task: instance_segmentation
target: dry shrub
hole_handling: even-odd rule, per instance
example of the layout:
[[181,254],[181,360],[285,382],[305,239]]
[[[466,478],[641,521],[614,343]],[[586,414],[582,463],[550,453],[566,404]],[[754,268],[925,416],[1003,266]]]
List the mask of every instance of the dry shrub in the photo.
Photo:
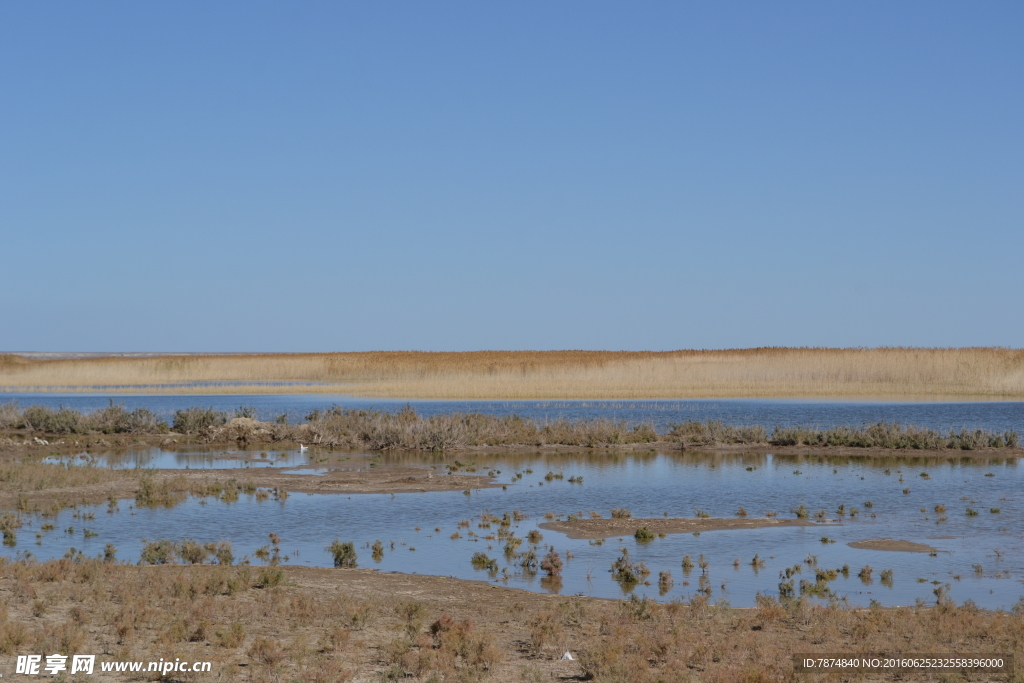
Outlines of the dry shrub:
[[756,596],[756,608],[754,621],[759,628],[763,628],[769,624],[785,619],[787,615],[785,608],[773,596],[769,596],[758,593]]
[[343,663],[332,657],[317,655],[310,661],[301,664],[298,668],[299,677],[296,679],[308,683],[344,683],[353,679],[355,673]]
[[622,665],[626,657],[625,647],[626,642],[617,638],[602,638],[590,644],[578,653],[578,658],[583,676],[587,679],[612,680],[631,680],[623,676]]
[[502,658],[502,654],[495,644],[493,637],[489,633],[477,632],[469,619],[457,621],[444,613],[439,619],[432,623],[429,630],[432,637],[433,648],[422,653],[417,664],[417,671],[451,672],[458,669],[479,672],[489,670]]
[[55,652],[70,655],[82,652],[85,642],[86,635],[81,626],[73,621],[66,621],[54,627],[47,627],[44,632],[45,634],[39,649],[48,653]]
[[537,615],[528,622],[530,638],[530,643],[534,652],[539,654],[546,650],[559,647],[564,639],[563,620],[559,609],[551,609]]
[[348,648],[351,641],[351,629],[341,627],[337,627],[330,630],[326,635],[326,644],[329,649],[335,651],[343,651]]
[[[502,657],[514,660],[498,673],[514,672],[528,661],[539,674],[584,675],[604,681],[651,683],[693,679],[723,683],[792,680],[791,652],[899,651],[910,652],[1011,652],[1020,657],[1024,636],[1024,603],[1018,613],[1001,613],[945,602],[936,607],[851,609],[815,606],[809,600],[760,597],[755,610],[734,610],[701,597],[667,604],[638,599],[622,601],[528,598],[486,605],[467,587],[466,594],[447,586],[440,596],[424,590],[413,603],[384,576],[357,580],[358,588],[345,588],[349,576],[335,571],[275,567],[289,579],[272,590],[251,590],[257,568],[188,565],[137,567],[86,560],[80,563],[7,562],[0,574],[0,595],[7,596],[0,610],[0,656],[23,652],[102,651],[123,659],[154,659],[167,653],[169,640],[175,653],[221,663],[238,681],[325,681],[413,675],[413,680],[479,681],[494,673]],[[567,648],[578,657],[579,665],[550,661]],[[443,605],[450,610],[422,629],[428,612]],[[241,653],[248,652],[253,667],[234,668]],[[47,613],[37,618],[30,612],[35,601],[47,605]],[[374,620],[360,639],[350,631],[367,625],[372,604]],[[323,582],[340,578],[337,590],[325,590]],[[483,613],[476,625],[464,615]],[[323,581],[303,580],[316,575]]]
[[27,630],[23,624],[16,622],[8,622],[0,623],[0,654],[7,655],[13,655],[18,653],[24,644],[28,641],[29,635]]
[[245,640],[245,626],[237,621],[228,626],[216,631],[216,642],[220,647],[232,649],[239,647]]
[[284,660],[286,653],[281,643],[277,640],[260,636],[256,638],[246,653],[253,659],[261,663],[269,665],[274,665]]

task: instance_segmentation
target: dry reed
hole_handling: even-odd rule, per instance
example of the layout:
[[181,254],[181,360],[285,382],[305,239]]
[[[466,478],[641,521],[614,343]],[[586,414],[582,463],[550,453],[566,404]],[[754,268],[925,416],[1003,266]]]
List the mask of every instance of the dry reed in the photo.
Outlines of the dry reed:
[[[1012,399],[1024,397],[1024,350],[1001,348],[920,349],[916,348],[833,349],[825,348],[759,348],[755,349],[651,352],[558,351],[392,352],[210,356],[115,357],[35,360],[12,355],[0,356],[0,388],[30,390],[83,390],[102,386],[110,390],[145,386],[162,393],[340,393],[378,397],[492,399],[791,397]],[[202,384],[222,382],[227,386]]]

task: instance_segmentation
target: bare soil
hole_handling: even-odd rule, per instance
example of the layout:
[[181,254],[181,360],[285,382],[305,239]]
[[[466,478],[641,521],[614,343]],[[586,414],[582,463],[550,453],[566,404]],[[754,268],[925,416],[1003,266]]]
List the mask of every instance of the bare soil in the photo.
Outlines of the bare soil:
[[689,533],[720,530],[743,529],[756,529],[774,527],[821,525],[804,519],[744,518],[655,518],[648,519],[635,518],[616,518],[614,519],[588,519],[548,522],[538,525],[542,529],[560,532],[572,539],[597,539],[620,536],[632,536],[640,527],[646,527],[655,534]]
[[904,540],[888,539],[871,539],[867,540],[848,543],[849,547],[857,549],[891,551],[921,553],[926,553],[939,552],[936,548],[928,545]]

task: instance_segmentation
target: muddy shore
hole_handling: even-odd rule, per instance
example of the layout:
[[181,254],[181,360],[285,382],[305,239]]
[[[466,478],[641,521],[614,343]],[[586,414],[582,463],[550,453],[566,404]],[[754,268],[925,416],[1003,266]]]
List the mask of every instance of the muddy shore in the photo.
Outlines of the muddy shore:
[[499,486],[490,477],[455,473],[446,474],[419,467],[390,466],[379,468],[332,469],[320,475],[287,474],[276,468],[255,468],[192,470],[101,470],[94,481],[27,491],[8,488],[0,489],[0,508],[48,509],[57,501],[63,506],[74,504],[95,504],[111,499],[135,498],[144,475],[156,487],[167,487],[171,490],[185,492],[195,491],[233,480],[239,485],[249,485],[265,489],[276,489],[292,493],[317,493],[352,494],[375,493],[406,493],[436,491],[461,491]]
[[610,519],[583,519],[568,521],[545,522],[538,525],[542,529],[554,531],[565,534],[569,539],[601,539],[611,537],[633,536],[639,528],[645,527],[655,534],[699,533],[707,531],[769,528],[776,527],[809,526],[824,526],[804,519],[746,518],[623,518]]
[[848,543],[849,547],[857,549],[878,550],[900,552],[925,553],[934,553],[939,551],[935,548],[925,544],[917,543],[904,540],[892,539],[871,539],[867,540]]

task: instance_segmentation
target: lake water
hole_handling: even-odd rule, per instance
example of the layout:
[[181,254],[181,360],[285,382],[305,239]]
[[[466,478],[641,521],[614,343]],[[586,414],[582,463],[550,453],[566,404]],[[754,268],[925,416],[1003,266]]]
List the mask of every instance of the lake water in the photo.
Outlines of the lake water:
[[[631,592],[663,600],[692,596],[699,586],[700,568],[683,573],[682,556],[706,556],[713,599],[749,607],[758,592],[777,594],[780,570],[800,564],[803,571],[793,578],[814,580],[814,569],[803,561],[814,554],[819,568],[838,569],[847,564],[851,572],[828,583],[832,592],[854,604],[907,605],[919,599],[934,603],[936,587],[948,587],[948,597],[990,608],[1010,608],[1024,592],[1023,473],[1016,460],[934,460],[646,452],[515,455],[377,455],[381,468],[393,464],[434,467],[440,476],[455,459],[493,472],[506,489],[377,495],[292,495],[280,503],[243,495],[237,502],[191,499],[171,509],[133,509],[130,501],[122,501],[119,511],[108,514],[105,506],[62,511],[56,519],[26,516],[16,547],[2,549],[8,557],[28,550],[41,559],[62,556],[70,545],[94,556],[113,542],[120,558],[136,562],[144,539],[231,540],[237,560],[268,544],[268,533],[279,534],[287,563],[320,566],[333,564],[325,548],[335,538],[356,543],[361,567],[483,580],[528,590],[622,598],[626,591],[608,572],[623,547],[651,570],[650,585],[635,585]],[[502,541],[484,538],[497,533],[498,525],[479,528],[481,514],[519,511],[527,517],[512,528],[522,538],[550,513],[562,517],[594,510],[608,518],[610,508],[627,507],[635,517],[694,517],[699,509],[715,517],[732,517],[740,505],[756,518],[770,510],[787,519],[798,505],[825,510],[836,526],[791,527],[668,535],[643,545],[630,536],[597,545],[543,529],[538,556],[552,544],[566,561],[560,586],[551,586],[541,574],[526,574],[504,555]],[[224,467],[249,460],[233,452],[170,452],[153,450],[99,457],[96,466]],[[937,555],[852,549],[848,542],[878,538],[902,539],[935,546]],[[296,468],[308,462],[318,463],[312,474],[324,472],[323,453],[268,452],[268,464]],[[798,415],[795,404],[763,402],[771,406],[746,406],[747,414]],[[479,551],[498,561],[498,573],[473,569],[471,557]],[[662,594],[657,583],[659,571],[671,571],[674,586]],[[368,546],[379,539],[386,547],[382,560],[375,562]],[[701,402],[735,414],[742,402]],[[865,564],[875,568],[871,582],[865,583],[856,574]],[[825,404],[826,408],[857,412],[855,404]],[[881,584],[880,573],[893,570],[892,586]],[[749,564],[755,553],[766,562],[758,571]],[[370,454],[345,454],[354,461],[369,460]],[[563,479],[544,480],[546,472],[562,474]],[[43,523],[55,524],[55,530],[41,532]],[[568,478],[581,476],[583,484],[569,483]],[[841,503],[847,514],[836,514]]]
[[933,402],[929,403],[730,399],[724,400],[558,401],[440,401],[369,399],[313,394],[276,395],[147,395],[0,393],[0,401],[16,400],[23,406],[38,404],[53,407],[62,406],[88,411],[105,407],[112,400],[129,408],[146,407],[165,419],[172,419],[175,410],[201,405],[230,413],[241,406],[253,406],[259,419],[270,420],[286,414],[292,422],[302,422],[311,411],[337,405],[352,409],[397,410],[408,404],[424,416],[455,412],[478,412],[491,415],[518,414],[541,422],[565,418],[573,420],[604,418],[632,423],[651,422],[660,431],[666,431],[671,424],[692,420],[720,420],[731,425],[794,426],[828,427],[844,425],[854,426],[881,421],[893,421],[941,430],[968,428],[1002,432],[1010,429],[1024,435],[1024,402]]

